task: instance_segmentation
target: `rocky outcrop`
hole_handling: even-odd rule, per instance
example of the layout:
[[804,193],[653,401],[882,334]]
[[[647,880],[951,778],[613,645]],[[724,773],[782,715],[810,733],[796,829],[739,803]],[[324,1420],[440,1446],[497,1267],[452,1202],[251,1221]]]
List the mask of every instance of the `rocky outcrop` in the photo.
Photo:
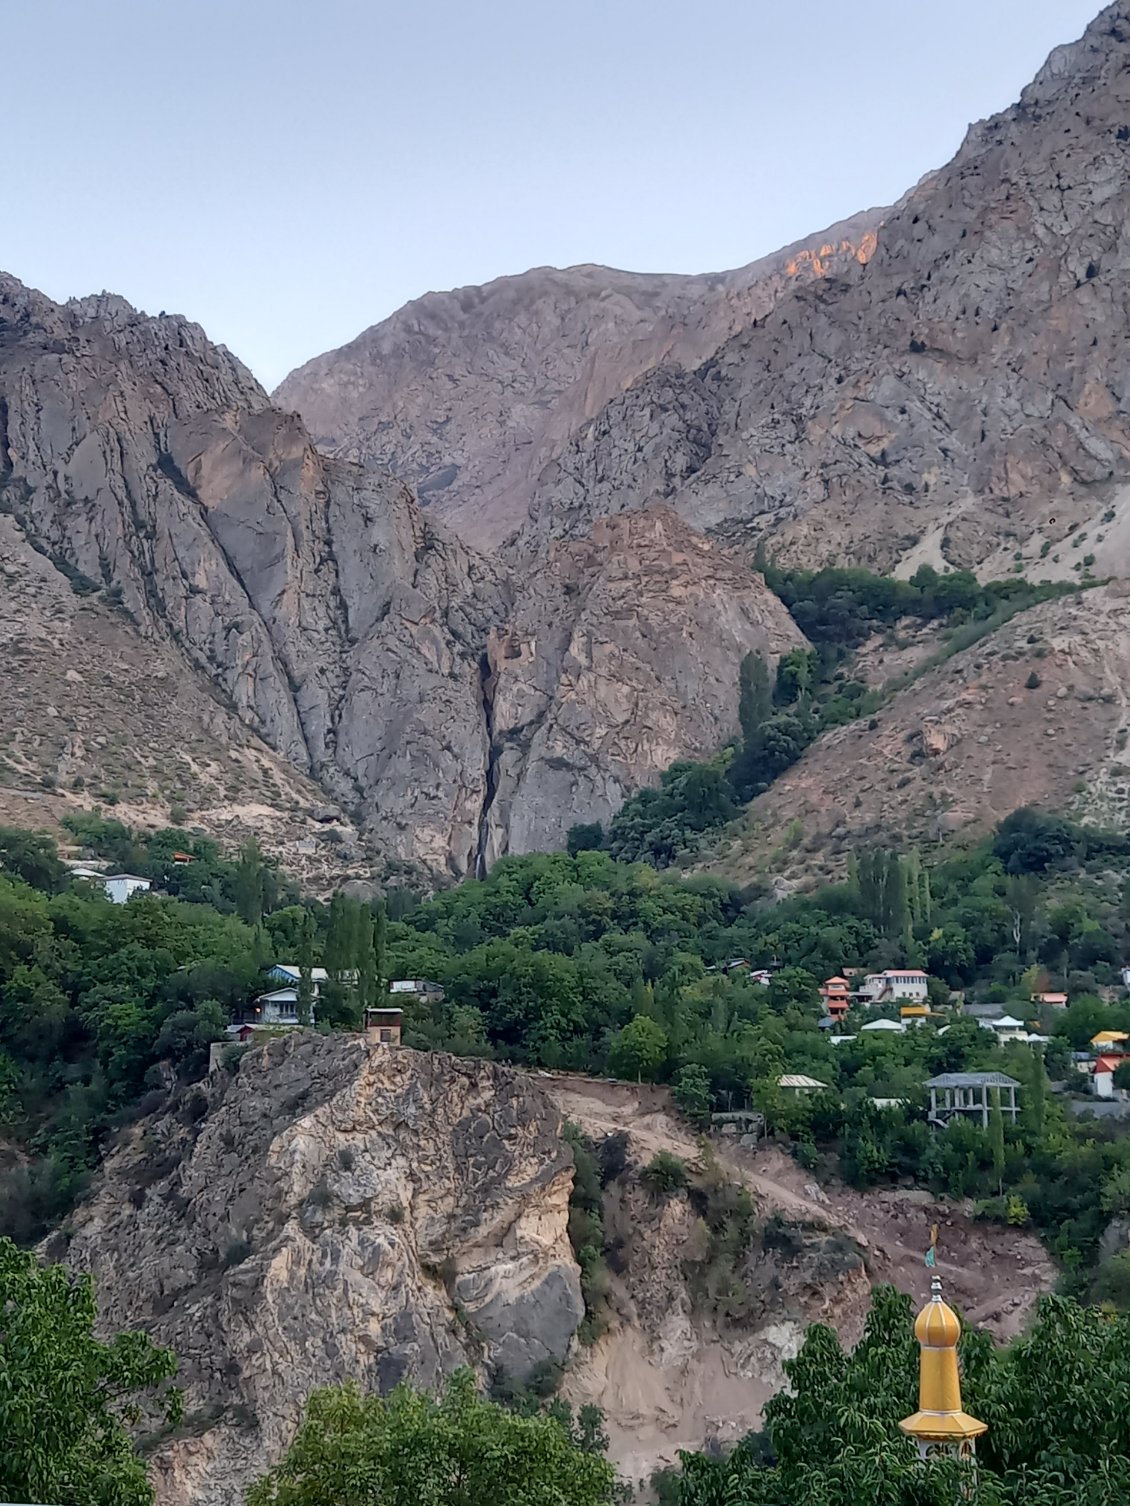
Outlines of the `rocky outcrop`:
[[598,523],[587,540],[557,547],[532,570],[509,621],[488,643],[488,690],[492,716],[492,796],[484,827],[484,863],[503,853],[560,848],[571,824],[610,818],[634,789],[653,782],[677,757],[707,757],[737,730],[737,667],[745,653],[755,651],[768,661],[804,641],[792,620],[758,577],[664,509]]
[[[371,1045],[359,1038],[295,1033],[244,1053],[235,1071],[221,1070],[119,1136],[91,1192],[43,1252],[96,1275],[102,1329],[142,1328],[178,1353],[187,1409],[183,1428],[149,1442],[160,1506],[237,1506],[248,1482],[284,1453],[311,1388],[350,1380],[382,1392],[403,1378],[425,1387],[467,1364],[485,1381],[501,1371],[520,1379],[546,1359],[566,1360],[565,1397],[601,1407],[617,1466],[635,1484],[681,1449],[734,1441],[753,1428],[811,1320],[829,1321],[849,1343],[861,1332],[873,1280],[890,1280],[923,1298],[922,1235],[937,1220],[972,1258],[944,1272],[963,1305],[998,1334],[1014,1333],[1056,1274],[1033,1233],[984,1224],[919,1192],[867,1194],[819,1189],[782,1152],[748,1152],[724,1142],[708,1149],[678,1117],[664,1088],[521,1073],[495,1064]],[[603,1152],[605,1297],[594,1343],[581,1343],[582,1293],[567,1230],[573,1159],[561,1127],[567,1117]],[[689,1188],[669,1198],[656,1196],[639,1173],[661,1149],[688,1166]],[[738,1187],[748,1194],[741,1237],[735,1224],[722,1249],[709,1236],[723,1198],[736,1217]]]
[[386,1390],[403,1378],[429,1386],[463,1364],[521,1379],[541,1360],[564,1358],[583,1313],[578,1273],[566,1231],[573,1162],[556,1110],[533,1082],[494,1065],[370,1046],[360,1038],[293,1035],[247,1053],[234,1076],[220,1070],[170,1113],[130,1132],[106,1162],[96,1190],[73,1219],[65,1258],[75,1268],[97,1270],[103,1322],[109,1330],[140,1325],[178,1353],[186,1396],[186,1428],[158,1448],[153,1468],[163,1506],[236,1506],[248,1481],[284,1451],[311,1388],[354,1378],[367,1389]]
[[641,375],[670,361],[691,367],[708,358],[731,334],[765,315],[788,287],[833,274],[872,255],[881,211],[871,211],[733,272],[703,276],[636,274],[598,266],[535,269],[523,274],[415,300],[344,347],[313,359],[291,374],[273,395],[280,406],[297,409],[320,447],[388,470],[414,484],[426,508],[479,548],[497,547],[522,522],[536,477],[577,430]]
[[[746,651],[792,640],[786,615],[758,577],[692,540],[679,524],[670,543],[656,523],[610,535],[542,578],[511,575],[433,525],[403,483],[319,454],[297,418],[273,408],[243,368],[181,318],[151,319],[106,296],[61,307],[6,278],[0,282],[0,506],[23,536],[86,588],[104,590],[140,634],[216,690],[232,713],[290,764],[318,782],[359,823],[378,850],[437,875],[462,876],[494,853],[558,840],[571,821],[601,817],[677,755],[716,748],[734,728],[738,664]],[[659,662],[681,636],[683,661],[655,700],[661,720],[649,730],[642,708],[656,693]],[[696,681],[686,661],[706,617],[711,668]],[[564,739],[578,784],[560,810],[550,808],[562,781]],[[506,659],[510,642],[521,642],[521,672]],[[622,606],[665,593],[637,615]],[[34,663],[26,663],[28,697],[35,697]]]
[[[1124,367],[1130,316],[1130,251],[1124,231],[1130,209],[1130,7],[1123,1],[1107,8],[1078,43],[1058,49],[1015,107],[972,128],[954,160],[908,195],[885,219],[873,257],[797,287],[704,364],[652,371],[585,426],[542,477],[532,501],[528,545],[588,530],[594,517],[666,499],[692,524],[751,544],[761,539],[781,558],[797,563],[856,562],[883,569],[929,561],[1010,569],[1017,553],[1035,565],[1083,520],[1101,515],[1130,471],[1130,416]],[[1095,567],[1125,568],[1112,540]]]

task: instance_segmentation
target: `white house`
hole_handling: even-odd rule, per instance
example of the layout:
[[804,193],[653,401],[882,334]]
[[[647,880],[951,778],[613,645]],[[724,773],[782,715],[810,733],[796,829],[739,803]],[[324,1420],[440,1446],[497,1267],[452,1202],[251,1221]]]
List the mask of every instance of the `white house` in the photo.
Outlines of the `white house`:
[[865,1002],[875,1003],[896,1000],[918,1003],[926,1003],[928,996],[928,976],[923,970],[904,969],[890,969],[868,975],[856,991]]
[[1025,1042],[1029,1039],[1027,1028],[1024,1022],[1010,1015],[1006,1015],[994,1021],[985,1022],[993,1031],[1000,1042],[1017,1041]]
[[1130,966],[1124,966],[1121,970],[1121,974],[1123,986],[1130,989]]
[[1091,1079],[1091,1090],[1096,1097],[1111,1099],[1117,1095],[1113,1079],[1115,1071],[1125,1058],[1119,1056],[1101,1055],[1094,1062]]
[[441,1002],[445,996],[445,992],[441,985],[427,979],[402,979],[392,981],[389,986],[390,995],[412,996],[422,1000]]
[[101,878],[107,897],[115,904],[124,904],[137,893],[151,890],[151,880],[127,873],[105,876]]
[[907,1027],[902,1022],[885,1019],[877,1019],[860,1027],[860,1033],[869,1032],[905,1033]]
[[[283,986],[292,985],[297,986],[301,979],[301,969],[299,965],[277,964],[267,970],[267,977]],[[310,974],[315,997],[321,985],[328,981],[329,975],[324,967],[311,967]]]

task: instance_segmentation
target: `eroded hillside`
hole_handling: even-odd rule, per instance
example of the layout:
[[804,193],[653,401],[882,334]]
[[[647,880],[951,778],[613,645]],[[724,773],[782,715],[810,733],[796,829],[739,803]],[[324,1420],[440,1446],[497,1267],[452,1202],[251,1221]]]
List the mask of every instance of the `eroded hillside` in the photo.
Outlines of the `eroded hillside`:
[[1124,829],[1130,820],[1130,713],[1126,687],[1130,676],[1130,585],[1114,582],[1028,609],[984,639],[931,667],[926,659],[907,685],[875,714],[822,736],[719,841],[708,865],[739,882],[841,876],[849,852],[877,842],[923,846],[978,837],[1018,806],[1033,805],[1067,812],[1096,825]]
[[[677,1120],[663,1091],[525,1074],[493,1064],[369,1045],[359,1037],[294,1034],[246,1052],[235,1071],[222,1070],[121,1135],[89,1196],[49,1248],[76,1268],[97,1270],[103,1320],[110,1329],[139,1325],[178,1351],[186,1393],[186,1426],[155,1441],[154,1472],[163,1506],[235,1506],[247,1481],[283,1451],[311,1387],[350,1378],[383,1390],[405,1376],[424,1386],[461,1364],[520,1380],[543,1360],[569,1357],[565,1395],[603,1408],[616,1459],[628,1477],[641,1480],[678,1448],[738,1436],[755,1424],[807,1322],[823,1317],[854,1338],[863,1320],[871,1281],[893,1279],[919,1292],[922,1234],[932,1216],[951,1221],[966,1251],[953,1283],[964,1303],[1001,1332],[1010,1332],[1053,1273],[1034,1235],[978,1224],[917,1194],[829,1195],[799,1176],[786,1159],[719,1150],[710,1175],[753,1194],[756,1222],[735,1273],[747,1294],[740,1315],[723,1318],[704,1296],[710,1241],[693,1193],[658,1198],[640,1179],[640,1168],[661,1148],[703,1167],[701,1145]],[[576,1339],[585,1308],[567,1227],[573,1158],[561,1128],[567,1117],[597,1146],[616,1135],[620,1153],[604,1190],[607,1259],[613,1274],[602,1336],[589,1348]]]

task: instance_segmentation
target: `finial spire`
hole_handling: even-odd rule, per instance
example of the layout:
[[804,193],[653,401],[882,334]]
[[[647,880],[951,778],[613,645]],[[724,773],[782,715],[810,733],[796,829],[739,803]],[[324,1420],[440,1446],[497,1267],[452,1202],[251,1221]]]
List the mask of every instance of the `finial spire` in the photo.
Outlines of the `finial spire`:
[[920,1457],[924,1459],[937,1452],[950,1454],[959,1458],[973,1458],[974,1440],[988,1429],[986,1425],[963,1411],[957,1350],[961,1326],[956,1314],[943,1300],[941,1280],[935,1268],[938,1226],[934,1226],[925,1264],[931,1268],[930,1299],[919,1313],[915,1325],[915,1334],[920,1346],[919,1411],[899,1424],[902,1431],[916,1440]]

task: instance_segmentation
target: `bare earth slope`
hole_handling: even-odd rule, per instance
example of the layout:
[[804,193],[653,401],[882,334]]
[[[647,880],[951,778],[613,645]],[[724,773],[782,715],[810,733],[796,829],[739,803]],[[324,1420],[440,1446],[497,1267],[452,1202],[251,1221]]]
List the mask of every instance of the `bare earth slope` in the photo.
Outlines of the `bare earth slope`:
[[[672,514],[611,531],[601,547],[577,553],[558,592],[488,561],[430,522],[402,482],[318,453],[297,418],[275,409],[240,364],[183,318],[147,318],[119,299],[104,296],[60,307],[9,278],[0,278],[0,509],[41,552],[115,601],[156,656],[171,654],[198,695],[207,681],[237,719],[355,816],[379,850],[437,874],[462,875],[497,853],[553,844],[571,819],[587,820],[656,775],[673,755],[707,753],[735,729],[740,658],[797,641],[790,619],[759,577],[699,540]],[[665,690],[659,726],[648,725],[656,661],[678,639],[710,656],[712,673]],[[542,793],[560,767],[565,726],[577,780],[570,807],[555,808]],[[38,656],[17,661],[26,704],[33,715],[43,703]],[[495,771],[506,751],[506,800],[494,813]],[[624,603],[663,599],[664,611],[635,615]],[[144,707],[139,703],[127,740],[144,742]],[[519,642],[517,659],[496,645]]]
[[[533,497],[527,545],[589,529],[593,517],[663,499],[696,526],[747,540],[766,539],[774,553],[794,563],[856,562],[886,570],[924,557],[972,566],[998,555],[998,568],[1029,540],[1058,542],[1070,526],[1101,512],[1130,472],[1130,382],[1126,368],[1130,314],[1130,5],[1121,0],[1104,11],[1079,42],[1057,49],[1017,104],[971,130],[953,162],[918,186],[885,218],[876,252],[865,264],[798,286],[699,368],[659,367],[609,404],[546,470]],[[1124,551],[1111,539],[1096,568],[1125,569]]]
[[864,719],[824,735],[720,840],[708,866],[740,882],[841,873],[849,850],[889,840],[926,846],[955,837],[980,836],[996,821],[1026,803],[1073,813],[1080,819],[1125,830],[1130,824],[1130,584],[1116,582],[1022,612],[992,636],[923,673],[868,722]]
[[370,462],[414,484],[427,507],[477,548],[495,548],[522,522],[536,476],[576,430],[642,374],[667,361],[696,366],[752,319],[761,318],[792,284],[824,276],[871,255],[882,211],[870,211],[739,270],[708,276],[638,274],[597,266],[546,268],[416,300],[340,349],[318,356],[288,376],[273,395],[280,407],[297,409],[318,444],[348,459]]
[[[752,1297],[748,1320],[719,1328],[695,1299],[686,1272],[701,1255],[702,1225],[683,1194],[665,1203],[645,1191],[638,1170],[661,1147],[694,1161],[700,1150],[656,1090],[526,1075],[494,1064],[373,1046],[356,1037],[293,1034],[245,1054],[234,1076],[222,1071],[123,1135],[55,1249],[75,1269],[95,1269],[106,1329],[141,1326],[178,1352],[186,1395],[185,1427],[160,1442],[152,1461],[161,1506],[236,1506],[248,1482],[284,1451],[311,1388],[351,1378],[383,1390],[405,1377],[429,1386],[461,1364],[522,1379],[540,1360],[572,1354],[568,1395],[604,1408],[617,1462],[637,1481],[677,1448],[740,1435],[755,1424],[808,1320],[826,1317],[851,1340],[859,1334],[872,1278],[921,1284],[899,1257],[905,1240],[921,1245],[931,1217],[953,1220],[971,1257],[960,1296],[1005,1331],[1023,1315],[1000,1307],[1018,1289],[1030,1301],[1050,1284],[1051,1268],[1031,1234],[976,1225],[953,1209],[828,1195],[792,1176],[785,1163],[724,1154],[725,1176],[749,1185],[762,1216],[778,1211],[788,1228],[783,1244],[758,1233],[741,1268]],[[596,1139],[628,1129],[628,1168],[607,1188],[605,1224],[618,1250],[610,1329],[594,1348],[579,1347],[575,1337],[583,1313],[578,1270],[566,1232],[573,1157],[560,1129],[565,1114]]]

